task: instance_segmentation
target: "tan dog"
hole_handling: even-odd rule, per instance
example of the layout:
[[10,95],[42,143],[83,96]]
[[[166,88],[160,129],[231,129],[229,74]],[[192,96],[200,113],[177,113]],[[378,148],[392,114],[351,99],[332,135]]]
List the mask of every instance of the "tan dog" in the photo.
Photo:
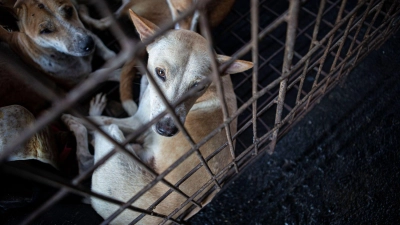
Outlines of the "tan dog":
[[[190,8],[196,0],[122,0],[122,4],[115,14],[117,18],[118,18],[127,13],[130,8],[132,10],[137,14],[158,26],[161,26],[176,19],[181,14]],[[133,64],[126,64],[122,70],[121,74],[120,93],[120,97],[123,107],[130,117],[135,114],[137,110],[137,105],[132,99],[132,83],[136,72],[134,68],[131,68]],[[208,16],[211,26],[217,26],[227,15],[232,7],[235,0],[210,0],[206,6]],[[111,18],[105,18],[98,20],[91,18],[86,7],[82,6],[80,8],[80,16],[85,23],[99,29],[105,29],[111,26],[112,22]],[[197,11],[192,15],[187,17],[175,25],[175,29],[186,29],[195,30],[197,26],[198,13]],[[84,0],[79,1],[84,3]]]
[[[162,25],[177,19],[178,16],[190,8],[197,0],[122,0],[122,4],[115,14],[117,18],[127,13],[130,8],[132,10],[137,14],[158,26],[162,26]],[[120,97],[123,107],[130,117],[135,114],[137,110],[137,105],[132,99],[132,82],[136,72],[131,63],[124,66],[121,72]],[[206,8],[208,16],[211,26],[217,26],[227,15],[232,7],[234,0],[212,0],[207,3]],[[111,18],[105,18],[98,20],[91,18],[87,9],[85,6],[80,6],[80,16],[85,23],[99,29],[105,29],[111,26],[112,22]],[[187,17],[175,25],[175,29],[185,29],[196,30],[198,15],[197,11],[192,15]],[[82,2],[86,2],[83,0],[79,1]]]
[[[92,71],[91,62],[92,56],[96,46],[99,53],[104,59],[112,58],[116,54],[105,47],[101,40],[84,27],[78,16],[77,12],[73,4],[70,0],[60,0],[56,1],[50,0],[0,0],[0,6],[5,7],[13,11],[18,20],[19,32],[8,32],[0,26],[0,41],[6,41],[10,46],[24,61],[49,75],[59,83],[67,85],[71,85],[75,84],[86,77]],[[14,7],[10,8],[12,4]]]
[[[158,26],[162,25],[176,19],[179,15],[189,9],[196,0],[122,0],[122,4],[115,14],[117,18],[118,18],[127,13],[129,9],[133,10],[138,15],[150,21]],[[212,0],[206,5],[208,17],[212,26],[217,26],[227,15],[232,7],[234,0]],[[89,17],[87,11],[82,11],[82,19],[85,23],[89,24],[98,29],[107,29],[111,24],[110,18],[105,18],[101,20],[95,20]],[[188,17],[177,24],[175,28],[184,29],[189,29],[194,30],[197,25],[197,20],[198,14],[196,13],[193,15]]]
[[[151,76],[155,79],[168,101],[173,104],[184,95],[192,90],[194,94],[175,107],[175,111],[196,144],[223,122],[223,115],[215,84],[211,82],[211,60],[207,51],[208,41],[197,33],[186,30],[173,30],[158,38],[154,43],[147,46],[149,57],[147,66]],[[136,145],[130,150],[151,167],[158,173],[162,173],[172,164],[192,147],[182,133],[178,133],[178,129],[170,115],[166,115],[143,134],[137,143],[142,143],[142,150]],[[148,184],[154,177],[140,167],[131,158],[119,152],[111,158],[94,172],[92,179],[92,190],[112,197],[119,200],[126,201]],[[102,128],[120,143],[125,139],[122,131],[127,132],[134,131],[151,120],[166,108],[154,88],[154,84],[150,83],[142,93],[138,110],[134,116],[123,119],[104,117],[89,117],[100,125],[109,125]],[[236,60],[221,78],[229,113],[233,114],[236,109],[236,100],[229,74],[242,72],[253,67],[251,62]],[[190,196],[194,193],[211,178],[203,166],[180,185],[179,189]],[[194,153],[166,176],[166,180],[175,185],[181,178],[200,163],[199,157]],[[136,201],[133,205],[140,208],[146,209],[166,192],[170,189],[163,184],[159,183]],[[157,213],[168,215],[186,200],[174,191],[153,210]],[[154,24],[141,18],[131,11],[131,18],[142,40],[151,36],[158,27]],[[207,163],[214,175],[219,172],[232,161],[229,149],[225,148]],[[222,130],[199,149],[202,155],[206,157],[227,142],[225,131]],[[101,135],[95,132],[95,152],[94,161],[96,162],[113,149],[113,145]],[[119,206],[92,197],[92,207],[104,218],[108,218]],[[128,224],[141,214],[130,210],[126,210],[112,222],[115,224]],[[65,114],[62,120],[76,133],[81,132],[79,125],[83,120]],[[161,222],[161,218],[147,215],[138,223],[143,224],[157,224]],[[104,98],[97,97],[92,103],[98,113],[104,106]],[[231,57],[216,55],[220,64],[226,61]],[[236,120],[229,125],[232,133],[236,132]],[[77,136],[77,142],[86,145],[87,141]],[[206,205],[214,194],[200,203]],[[146,80],[146,76],[142,76],[142,81]],[[208,186],[205,191],[209,190],[212,185]],[[190,203],[184,209],[189,208]]]

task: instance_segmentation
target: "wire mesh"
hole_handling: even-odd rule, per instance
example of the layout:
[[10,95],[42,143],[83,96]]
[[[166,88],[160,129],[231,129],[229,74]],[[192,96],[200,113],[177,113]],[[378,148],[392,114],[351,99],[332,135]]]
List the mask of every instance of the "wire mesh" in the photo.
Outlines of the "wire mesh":
[[[161,224],[168,223],[182,224],[191,211],[201,209],[203,200],[214,191],[218,191],[225,186],[263,153],[273,153],[277,141],[319,101],[333,87],[344,80],[349,72],[371,51],[377,48],[399,28],[399,5],[398,1],[382,0],[360,0],[356,1],[336,0],[307,0],[273,1],[259,0],[245,1],[237,0],[231,12],[221,25],[214,29],[212,34],[203,10],[204,4],[195,4],[177,19],[181,20],[200,9],[200,31],[210,42],[209,54],[213,58],[212,47],[220,54],[232,55],[232,59],[224,65],[218,66],[215,58],[212,63],[213,81],[217,84],[218,94],[222,107],[224,122],[200,141],[196,143],[179,119],[173,109],[193,92],[173,104],[168,103],[160,88],[156,89],[167,109],[149,123],[127,136],[126,141],[119,143],[110,137],[80,111],[76,109],[78,105],[85,105],[88,101],[81,101],[99,90],[105,91],[111,99],[119,97],[116,83],[102,85],[110,72],[119,68],[126,62],[138,56],[148,43],[166,32],[174,26],[172,22],[163,27],[151,38],[144,43],[138,42],[132,25],[126,21],[114,22],[109,31],[103,31],[96,33],[105,40],[108,47],[118,52],[117,56],[101,65],[95,65],[96,71],[87,79],[62,96],[36,79],[28,70],[19,67],[0,52],[6,60],[22,79],[32,84],[41,95],[53,104],[46,113],[38,117],[34,125],[19,135],[18,139],[8,144],[0,153],[1,168],[4,173],[22,177],[57,188],[57,192],[26,217],[21,224],[28,224],[71,193],[88,197],[93,196],[120,206],[120,208],[102,222],[108,224],[125,210],[131,210],[141,213],[137,218],[132,218],[132,224],[139,222],[146,216],[161,217]],[[24,165],[15,167],[5,163],[8,156],[13,150],[21,147],[36,133],[42,130],[66,111],[85,120],[85,125],[100,132],[114,144],[115,148],[89,170],[71,179],[49,173],[44,170]],[[173,116],[175,122],[190,144],[191,148],[165,171],[158,173],[125,148],[127,144],[148,129],[167,113]],[[122,201],[110,197],[103,193],[95,193],[82,183],[89,178],[96,169],[118,152],[126,154],[135,162],[155,177],[141,191]],[[227,109],[222,85],[218,74],[225,70],[230,63],[239,58],[254,62],[254,70],[231,76],[239,107],[237,111],[230,115]],[[132,206],[140,197],[160,182],[170,189],[158,200],[145,209]],[[168,174],[194,153],[200,162],[177,182],[173,183],[166,178]],[[198,190],[189,195],[180,189],[181,185],[200,169],[206,169],[209,178],[207,182],[198,186]],[[228,141],[208,156],[202,155],[199,148],[221,131],[226,135]],[[232,160],[224,169],[215,173],[208,166],[209,161],[226,148],[230,150]],[[173,193],[178,193],[184,200],[180,206],[167,214],[157,213],[157,206]],[[99,12],[100,17],[109,17],[116,6],[111,5],[111,11],[105,1],[97,1],[93,8]],[[114,117],[126,117],[125,112],[108,110],[107,115]],[[239,128],[235,134],[230,131],[230,124],[237,119]],[[141,73],[148,73],[144,62],[139,61]],[[134,82],[133,87],[140,88]],[[156,83],[149,77],[151,83]]]

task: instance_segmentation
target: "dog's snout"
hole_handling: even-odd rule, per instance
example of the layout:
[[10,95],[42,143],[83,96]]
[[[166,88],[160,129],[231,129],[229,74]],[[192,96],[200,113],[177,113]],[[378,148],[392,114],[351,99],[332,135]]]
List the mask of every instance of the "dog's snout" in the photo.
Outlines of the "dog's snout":
[[81,50],[83,50],[85,52],[89,52],[93,50],[95,46],[95,43],[92,37],[90,36],[88,36],[85,40],[81,41],[79,46]]
[[156,124],[156,129],[157,133],[163,136],[171,137],[178,133],[178,129],[175,125],[173,121],[168,120],[166,121],[161,121]]

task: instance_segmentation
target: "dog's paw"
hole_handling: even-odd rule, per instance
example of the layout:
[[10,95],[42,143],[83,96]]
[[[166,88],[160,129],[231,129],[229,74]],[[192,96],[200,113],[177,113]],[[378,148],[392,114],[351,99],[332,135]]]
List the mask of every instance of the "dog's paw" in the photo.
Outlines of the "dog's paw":
[[69,114],[63,114],[61,117],[61,118],[65,125],[66,124],[68,126],[72,124],[76,123],[75,117]]
[[76,131],[82,129],[83,125],[77,120],[77,118],[69,114],[63,114],[61,117],[62,120],[67,127],[72,131]]
[[106,96],[105,94],[99,93],[91,100],[90,104],[89,115],[92,116],[100,116],[105,108],[106,106],[107,101]]

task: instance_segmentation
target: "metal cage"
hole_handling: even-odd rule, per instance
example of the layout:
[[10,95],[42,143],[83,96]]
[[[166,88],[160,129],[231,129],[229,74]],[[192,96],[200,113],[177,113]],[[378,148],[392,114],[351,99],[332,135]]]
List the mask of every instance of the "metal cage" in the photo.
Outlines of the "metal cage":
[[[22,223],[29,223],[70,193],[86,196],[94,196],[120,205],[120,209],[102,223],[107,224],[124,210],[134,210],[143,214],[131,222],[139,222],[146,214],[163,218],[162,224],[169,222],[180,224],[184,223],[184,216],[192,210],[203,207],[196,199],[201,199],[206,196],[198,196],[209,185],[213,185],[213,189],[219,190],[242,171],[262,154],[266,152],[272,154],[278,140],[286,133],[329,91],[336,85],[346,79],[347,74],[371,51],[377,48],[399,28],[400,3],[395,0],[360,0],[356,1],[338,0],[291,0],[287,1],[245,0],[236,0],[234,7],[224,22],[211,33],[205,17],[200,20],[201,33],[210,41],[210,51],[214,47],[217,52],[233,56],[233,59],[250,59],[254,64],[253,70],[232,77],[239,108],[234,114],[230,115],[224,110],[224,123],[198,143],[194,143],[182,125],[181,132],[185,133],[192,146],[187,153],[171,166],[171,170],[176,167],[192,153],[197,153],[201,163],[175,184],[169,183],[165,178],[170,170],[160,174],[146,167],[156,178],[140,192],[125,201],[120,201],[92,191],[81,185],[99,166],[116,152],[128,152],[123,146],[157,121],[153,121],[127,137],[127,141],[121,144],[116,143],[116,148],[90,170],[71,179],[55,176],[41,169],[21,166],[11,167],[5,164],[8,154],[65,112],[69,112],[86,120],[96,129],[99,129],[78,110],[74,106],[85,96],[92,95],[109,71],[119,68],[125,62],[136,56],[145,45],[136,41],[124,33],[120,23],[115,23],[109,31],[101,34],[104,38],[109,40],[108,46],[119,51],[118,55],[104,64],[96,73],[96,78],[92,77],[79,84],[64,97],[59,96],[26,72],[21,70],[21,74],[35,85],[40,93],[53,102],[53,107],[44,115],[38,118],[33,126],[21,133],[18,139],[8,145],[0,155],[2,171],[13,176],[21,176],[57,188],[57,192],[31,213]],[[207,162],[227,145],[234,159],[220,174],[213,174],[209,168],[209,181],[192,196],[188,196],[180,192],[179,185],[201,167],[207,167]],[[199,149],[204,143],[231,123],[236,118],[238,118],[238,132],[232,134],[226,129],[229,141],[207,157],[202,156]],[[141,209],[131,206],[135,201],[159,181],[169,186],[170,190],[149,208]],[[154,212],[154,208],[173,191],[184,195],[186,200],[181,206],[168,215],[162,215]],[[111,11],[104,1],[98,1],[96,7],[102,16],[111,15]],[[201,4],[196,4],[177,19],[180,20],[199,9],[202,14]],[[156,33],[152,40],[174,26],[172,22]],[[214,66],[214,73],[223,70],[227,65]],[[107,87],[109,94],[118,93],[116,85],[111,88]],[[166,113],[174,114],[172,106],[168,105]],[[188,204],[192,204],[188,211],[180,211]],[[109,115],[117,117],[123,116],[108,112]],[[216,84],[221,90],[221,82]],[[141,162],[133,159],[143,166]],[[220,95],[220,100],[225,99]]]

